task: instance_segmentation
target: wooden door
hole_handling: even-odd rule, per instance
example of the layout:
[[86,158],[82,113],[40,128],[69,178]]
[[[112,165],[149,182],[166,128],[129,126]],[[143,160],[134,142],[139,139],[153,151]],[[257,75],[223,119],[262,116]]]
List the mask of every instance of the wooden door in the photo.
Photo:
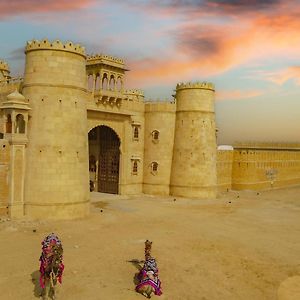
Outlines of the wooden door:
[[116,133],[110,128],[106,126],[100,126],[99,134],[100,140],[99,162],[98,177],[98,192],[118,194],[119,178],[119,169],[120,151],[119,149],[120,145],[120,141]]

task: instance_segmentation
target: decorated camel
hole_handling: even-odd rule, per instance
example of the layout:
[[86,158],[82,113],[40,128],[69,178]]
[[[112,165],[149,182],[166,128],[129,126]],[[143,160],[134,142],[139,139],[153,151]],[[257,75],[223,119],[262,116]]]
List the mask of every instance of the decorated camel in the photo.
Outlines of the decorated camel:
[[49,299],[56,299],[56,293],[55,288],[57,281],[62,284],[62,276],[64,268],[63,259],[63,251],[62,244],[58,237],[54,233],[50,233],[42,242],[42,253],[40,257],[40,285],[42,289],[42,295],[41,295],[44,300]]
[[151,298],[152,294],[159,295],[163,294],[162,293],[161,288],[161,284],[160,280],[158,276],[158,270],[156,260],[151,255],[151,250],[152,244],[153,243],[146,239],[145,244],[145,261],[143,266],[138,275],[138,278],[139,282],[136,287],[136,291],[140,293],[148,298]]

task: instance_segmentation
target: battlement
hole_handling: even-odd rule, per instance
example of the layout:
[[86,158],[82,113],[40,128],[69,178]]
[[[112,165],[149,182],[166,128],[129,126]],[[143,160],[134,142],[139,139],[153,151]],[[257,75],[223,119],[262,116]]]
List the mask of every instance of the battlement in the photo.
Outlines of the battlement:
[[125,90],[124,94],[127,95],[131,95],[140,96],[144,97],[144,91],[137,89],[128,89],[130,90]]
[[4,62],[6,61],[0,60],[0,70],[7,71],[9,72],[9,67],[8,63]]
[[167,99],[147,99],[145,102],[145,104],[169,104],[174,105],[177,103],[173,100]]
[[109,55],[101,54],[97,54],[95,55],[91,55],[87,56],[87,66],[102,65],[110,66],[116,68],[121,69],[125,71],[128,71],[128,69],[126,69],[124,64],[124,60],[120,58],[111,56]]
[[107,61],[116,63],[124,65],[124,60],[120,58],[115,57],[103,54],[97,54],[95,55],[88,55],[87,57],[87,61],[90,62],[94,61],[101,60],[104,62]]
[[30,52],[28,51],[43,50],[50,50],[63,51],[75,53],[79,54],[85,57],[86,57],[85,51],[84,47],[78,44],[74,44],[71,42],[66,42],[65,44],[58,40],[51,42],[46,39],[40,41],[36,40],[28,41],[26,46],[25,49],[25,53]]
[[203,89],[215,91],[215,87],[213,83],[207,82],[190,82],[186,83],[178,83],[176,87],[176,90],[189,89]]
[[284,143],[264,142],[241,142],[239,143],[235,143],[233,146],[234,149],[251,149],[262,150],[266,149],[271,150],[280,150],[278,149],[287,150],[300,150],[300,143]]

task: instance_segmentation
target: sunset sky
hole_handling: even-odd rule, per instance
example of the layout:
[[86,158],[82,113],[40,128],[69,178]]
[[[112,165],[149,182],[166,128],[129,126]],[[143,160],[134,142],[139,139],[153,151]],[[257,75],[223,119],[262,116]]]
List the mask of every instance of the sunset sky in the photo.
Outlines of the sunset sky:
[[22,75],[24,68],[24,47],[27,40],[48,38],[50,40],[72,41],[84,45],[88,53],[105,53],[123,58],[131,71],[127,73],[127,87],[144,89],[147,99],[170,99],[177,82],[196,81],[212,81],[216,87],[216,118],[219,129],[218,144],[230,144],[236,141],[273,141],[300,142],[300,0],[261,0],[135,0],[9,0],[0,0],[0,59],[6,60],[10,65],[13,75]]

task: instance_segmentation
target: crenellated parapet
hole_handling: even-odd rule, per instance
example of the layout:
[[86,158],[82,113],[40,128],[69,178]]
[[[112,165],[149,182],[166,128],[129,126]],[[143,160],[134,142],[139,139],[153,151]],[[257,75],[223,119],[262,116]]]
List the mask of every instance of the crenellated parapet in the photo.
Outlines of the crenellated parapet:
[[144,93],[142,90],[136,89],[128,89],[130,90],[125,90],[123,97],[124,108],[135,111],[144,111]]
[[88,55],[87,58],[87,62],[88,64],[99,63],[106,63],[110,65],[111,63],[120,65],[124,65],[124,60],[120,58],[111,56],[110,55],[100,54],[97,54],[93,55]]
[[123,71],[128,71],[125,66],[124,60],[118,57],[116,57],[109,55],[101,54],[98,54],[94,55],[90,55],[87,57],[87,61],[86,63],[88,68],[90,68],[94,66],[103,66],[116,68]]
[[64,43],[59,40],[58,40],[51,42],[46,39],[42,40],[36,40],[28,41],[25,48],[25,53],[27,53],[31,51],[40,50],[46,50],[63,51],[70,52],[82,55],[82,56],[86,57],[85,49],[86,48],[78,44],[75,44],[69,41],[69,42]]
[[176,90],[189,89],[203,89],[215,91],[215,87],[213,83],[207,82],[190,82],[186,83],[178,83],[176,87]]
[[9,72],[10,71],[8,63],[4,62],[6,61],[0,60],[0,69],[1,71],[5,71]]
[[296,143],[274,142],[238,142],[233,145],[234,150],[235,149],[249,149],[262,150],[266,149],[271,150],[300,150],[300,143]]
[[127,89],[129,90],[125,90],[124,94],[130,96],[144,97],[144,92],[143,90],[135,89]]
[[151,104],[158,103],[158,104],[163,103],[175,104],[175,101],[174,100],[166,99],[162,99],[158,98],[156,99],[148,99],[144,102],[147,104]]

